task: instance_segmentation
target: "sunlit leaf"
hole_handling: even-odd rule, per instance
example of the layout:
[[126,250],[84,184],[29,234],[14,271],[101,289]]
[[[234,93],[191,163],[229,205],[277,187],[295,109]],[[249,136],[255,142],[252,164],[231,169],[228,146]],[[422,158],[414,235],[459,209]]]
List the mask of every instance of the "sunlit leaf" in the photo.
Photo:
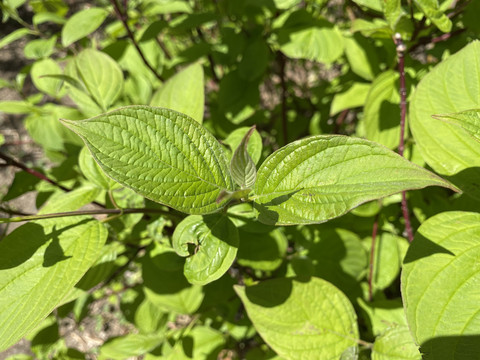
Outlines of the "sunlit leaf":
[[215,201],[222,190],[233,190],[233,186],[224,152],[215,138],[192,119],[174,111],[144,106],[130,106],[90,119],[78,121],[63,120],[63,123],[82,137],[95,159],[107,175],[123,185],[150,199],[190,214],[204,214],[213,212],[224,206],[224,202],[219,204]]

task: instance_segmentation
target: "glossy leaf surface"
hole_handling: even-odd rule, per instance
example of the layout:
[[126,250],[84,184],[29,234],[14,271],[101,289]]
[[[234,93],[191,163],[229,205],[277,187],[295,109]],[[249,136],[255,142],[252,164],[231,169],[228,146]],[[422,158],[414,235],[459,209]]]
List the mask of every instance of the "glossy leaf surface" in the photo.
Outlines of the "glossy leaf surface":
[[150,199],[187,213],[196,214],[212,213],[222,207],[223,203],[217,204],[216,200],[221,190],[234,190],[225,154],[216,139],[191,118],[171,110],[141,106],[132,106],[123,108],[91,119],[78,121],[63,120],[64,124],[81,136],[94,157],[107,175],[123,185]]
[[367,201],[384,197],[405,190],[421,188],[434,185],[452,188],[449,183],[430,172],[406,160],[395,153],[380,145],[366,140],[342,136],[315,136],[291,143],[277,151],[267,158],[258,171],[258,179],[255,186],[255,207],[259,214],[259,220],[267,224],[299,224],[320,223],[344,214],[353,208]]

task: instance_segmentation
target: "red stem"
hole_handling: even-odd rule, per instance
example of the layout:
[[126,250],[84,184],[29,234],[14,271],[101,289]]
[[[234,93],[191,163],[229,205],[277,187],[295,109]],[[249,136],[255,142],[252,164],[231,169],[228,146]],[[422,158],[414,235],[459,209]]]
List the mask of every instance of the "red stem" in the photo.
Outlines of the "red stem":
[[375,219],[372,231],[372,239],[370,253],[369,269],[368,280],[368,291],[369,301],[371,302],[373,299],[373,277],[375,258],[376,239],[377,235],[378,227],[378,214],[375,218]]
[[[406,47],[399,34],[395,34],[394,41],[396,46],[398,61],[398,69],[400,77],[400,85],[399,90],[401,99],[400,102],[400,140],[398,148],[398,153],[402,156],[404,156],[404,146],[405,124],[407,108],[407,95],[405,75],[405,57]],[[405,190],[402,194],[402,199],[401,204],[402,212],[405,222],[405,231],[409,242],[413,242],[413,232],[410,220],[408,205]]]

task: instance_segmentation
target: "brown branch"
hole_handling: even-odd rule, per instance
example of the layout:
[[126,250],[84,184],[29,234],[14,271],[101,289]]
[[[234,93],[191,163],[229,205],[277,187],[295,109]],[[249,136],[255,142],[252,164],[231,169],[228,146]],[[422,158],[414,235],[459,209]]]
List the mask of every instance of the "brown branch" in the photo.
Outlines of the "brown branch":
[[[122,23],[126,31],[128,36],[132,42],[138,53],[144,63],[156,77],[158,79],[163,82],[165,82],[163,78],[153,67],[148,61],[145,56],[134,36],[128,24],[128,18],[127,9],[125,8],[125,12],[123,13],[120,8],[116,0],[110,0],[115,10],[116,15]],[[126,6],[126,1],[125,4]]]
[[[11,157],[7,155],[0,152],[0,158],[4,160],[7,165],[16,167],[32,175],[39,179],[49,183],[53,185],[66,192],[69,192],[73,190],[62,185],[56,181],[41,173],[17,161]],[[104,205],[95,201],[91,203],[100,207],[105,208]]]

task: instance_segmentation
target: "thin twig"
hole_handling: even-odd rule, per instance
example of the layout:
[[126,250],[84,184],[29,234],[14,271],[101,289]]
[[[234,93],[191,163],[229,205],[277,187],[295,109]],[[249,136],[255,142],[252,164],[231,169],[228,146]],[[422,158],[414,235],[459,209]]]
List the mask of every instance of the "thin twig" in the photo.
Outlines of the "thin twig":
[[[5,161],[7,165],[14,166],[34,176],[39,179],[49,183],[53,185],[66,192],[69,192],[73,190],[62,185],[56,181],[41,173],[17,161],[11,157],[7,155],[0,152],[0,158]],[[100,207],[105,208],[104,205],[95,201],[91,203]]]
[[288,133],[287,112],[287,93],[288,93],[286,81],[286,75],[285,71],[286,63],[285,57],[282,53],[278,52],[278,58],[280,66],[281,93],[281,117],[282,121],[283,141],[285,146],[288,142]]
[[109,209],[87,210],[81,210],[75,211],[54,213],[37,215],[32,215],[16,217],[8,218],[0,218],[0,222],[19,222],[35,220],[42,220],[54,218],[65,217],[77,216],[92,215],[103,215],[128,214],[143,213],[141,214],[150,213],[156,213],[165,215],[170,216],[178,217],[178,215],[161,209],[145,208],[128,208],[126,209]]
[[128,36],[132,42],[138,53],[144,63],[156,77],[158,79],[163,82],[165,82],[163,78],[148,61],[145,56],[134,36],[128,24],[128,18],[127,9],[125,9],[125,12],[122,12],[119,5],[118,6],[117,0],[110,0],[115,10],[116,15],[122,23],[126,31]]
[[335,134],[339,133],[340,129],[343,124],[343,123],[349,112],[349,109],[345,109],[339,114],[335,122],[334,132]]
[[[401,35],[397,33],[394,38],[394,42],[395,42],[398,60],[398,68],[400,79],[400,83],[399,90],[401,99],[400,102],[400,140],[398,148],[398,153],[402,156],[404,156],[404,151],[405,141],[404,137],[405,131],[405,125],[407,106],[407,95],[405,75],[405,57],[406,47],[402,40]],[[410,220],[408,205],[405,191],[403,191],[401,205],[403,215],[405,222],[405,231],[409,242],[413,242],[413,232]]]
[[372,232],[372,239],[370,253],[369,269],[368,280],[368,294],[370,303],[373,299],[373,280],[374,270],[375,256],[376,240],[378,229],[378,214],[377,214],[374,221]]

